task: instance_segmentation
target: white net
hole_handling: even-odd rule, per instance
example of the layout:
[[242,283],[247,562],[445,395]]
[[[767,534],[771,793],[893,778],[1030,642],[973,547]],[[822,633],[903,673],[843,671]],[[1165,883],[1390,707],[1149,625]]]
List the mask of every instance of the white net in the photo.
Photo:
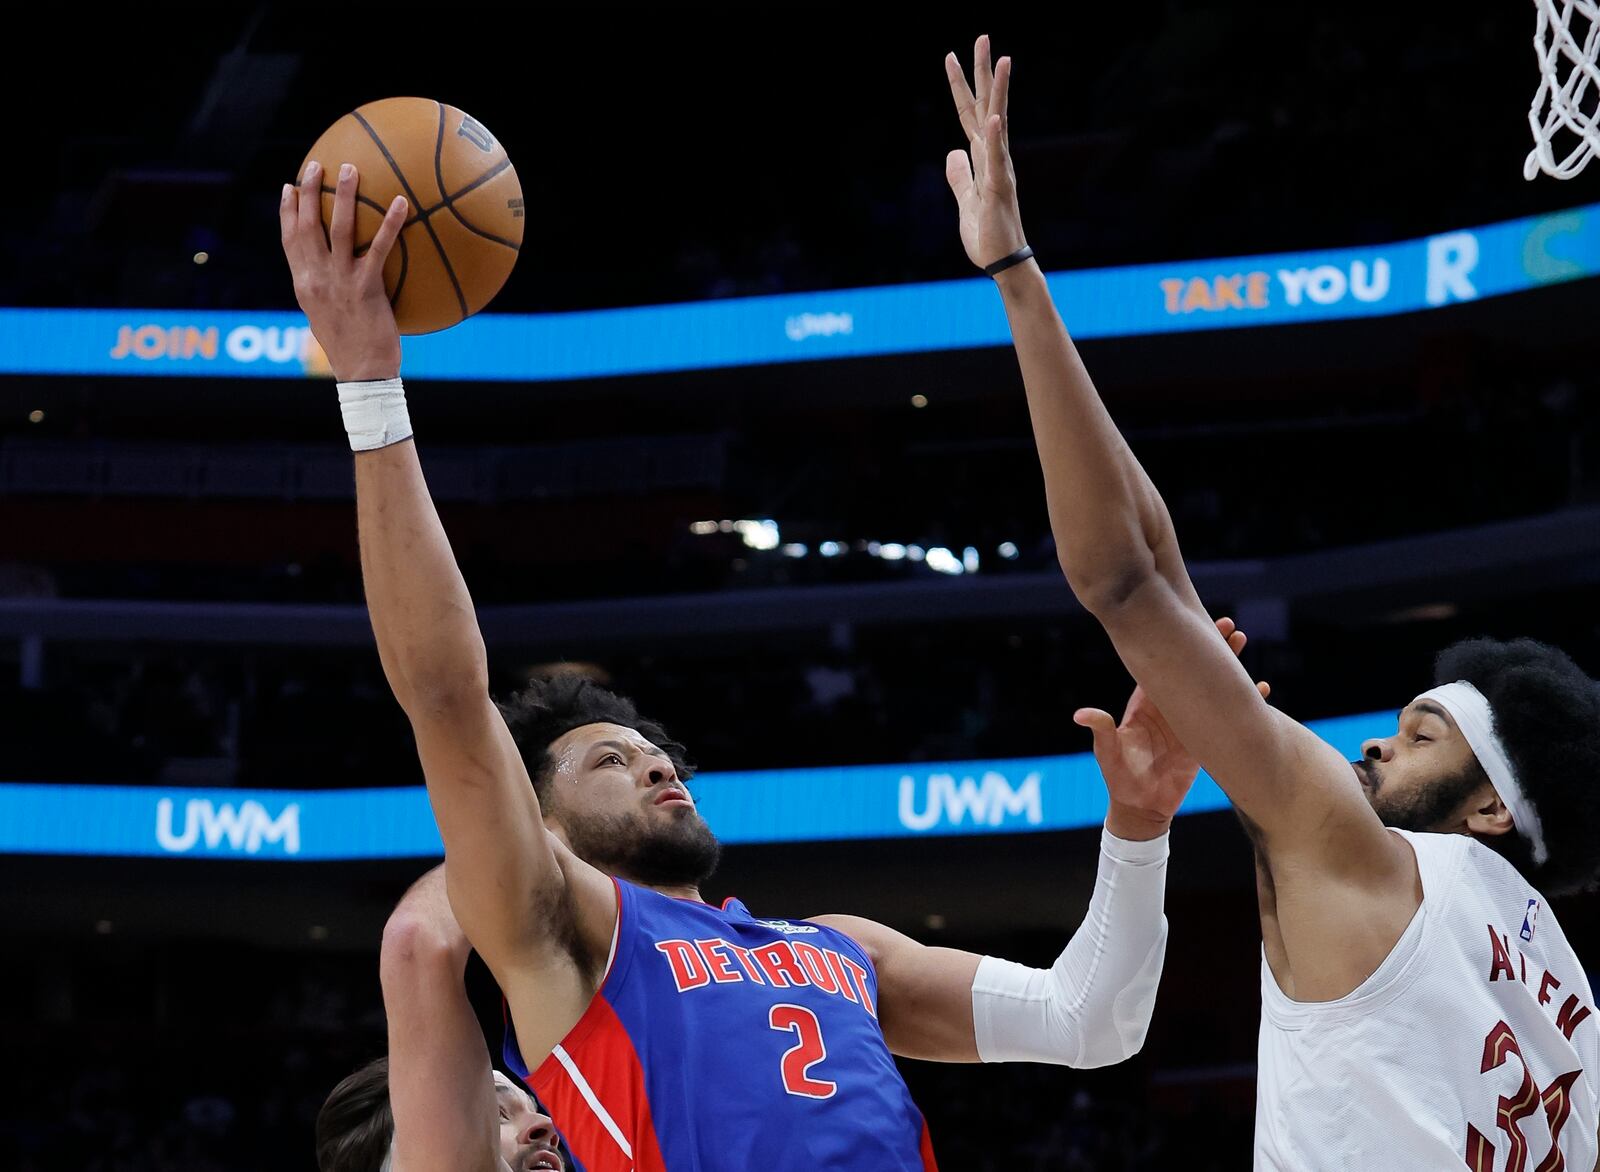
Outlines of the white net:
[[1600,150],[1600,69],[1595,62],[1600,46],[1600,0],[1533,0],[1539,10],[1534,45],[1540,63],[1541,81],[1528,115],[1536,146],[1525,159],[1524,176],[1530,180],[1541,171],[1561,180],[1574,177]]

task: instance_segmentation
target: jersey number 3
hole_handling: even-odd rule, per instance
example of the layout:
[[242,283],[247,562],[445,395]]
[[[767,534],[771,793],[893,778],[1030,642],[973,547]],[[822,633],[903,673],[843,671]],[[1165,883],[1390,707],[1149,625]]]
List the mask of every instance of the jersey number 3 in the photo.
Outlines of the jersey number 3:
[[769,1018],[770,1029],[793,1032],[798,1040],[784,1054],[781,1064],[781,1073],[785,1090],[792,1095],[816,1099],[830,1099],[838,1089],[835,1082],[811,1077],[811,1069],[825,1058],[827,1053],[818,1019],[813,1011],[797,1005],[779,1004],[771,1007]]
[[[1522,1083],[1512,1097],[1499,1097],[1497,1127],[1508,1136],[1510,1146],[1504,1172],[1525,1172],[1529,1153],[1527,1140],[1519,1123],[1543,1106],[1552,1143],[1550,1150],[1534,1172],[1566,1172],[1566,1160],[1559,1146],[1561,1133],[1571,1114],[1570,1087],[1583,1071],[1576,1071],[1557,1077],[1546,1090],[1541,1091],[1528,1070],[1515,1035],[1505,1022],[1501,1020],[1486,1038],[1482,1068],[1483,1074],[1498,1068],[1514,1055],[1523,1069]],[[1494,1172],[1496,1153],[1495,1145],[1469,1123],[1465,1158],[1467,1166],[1475,1172]]]

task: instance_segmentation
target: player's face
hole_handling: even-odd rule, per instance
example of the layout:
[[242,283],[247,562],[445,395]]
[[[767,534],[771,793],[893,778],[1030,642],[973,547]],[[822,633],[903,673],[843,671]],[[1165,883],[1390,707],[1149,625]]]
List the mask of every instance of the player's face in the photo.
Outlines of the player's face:
[[549,746],[555,763],[547,790],[547,819],[578,856],[603,870],[650,886],[696,885],[714,871],[720,849],[668,755],[629,727],[599,722],[569,731]]
[[1415,701],[1401,712],[1395,736],[1366,741],[1361,759],[1352,763],[1365,795],[1385,825],[1413,831],[1460,830],[1468,814],[1492,797],[1492,789],[1477,770],[1471,748],[1446,710],[1429,700]]
[[535,1169],[550,1169],[565,1172],[566,1165],[559,1151],[557,1136],[551,1119],[541,1112],[533,1098],[497,1070],[494,1075],[499,1124],[499,1143],[501,1155],[512,1172],[530,1172]]

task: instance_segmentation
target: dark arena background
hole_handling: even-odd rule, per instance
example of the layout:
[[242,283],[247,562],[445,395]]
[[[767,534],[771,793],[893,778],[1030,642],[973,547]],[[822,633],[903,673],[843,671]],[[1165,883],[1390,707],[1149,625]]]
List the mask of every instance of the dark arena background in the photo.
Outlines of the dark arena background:
[[[737,894],[761,914],[862,913],[929,941],[1048,965],[1084,913],[1105,799],[1075,707],[1120,708],[1132,684],[1057,568],[1019,375],[994,290],[964,259],[942,163],[962,143],[941,63],[984,31],[1015,61],[1010,131],[1028,234],[1108,404],[1169,503],[1202,597],[1252,636],[1245,660],[1282,708],[1354,752],[1430,681],[1434,652],[1463,634],[1535,635],[1600,671],[1600,175],[1524,181],[1535,68],[1531,4],[1301,6],[1170,0],[1133,9],[1077,6],[1031,22],[814,6],[549,17],[532,8],[303,8],[234,5],[50,16],[11,44],[12,124],[0,249],[0,1167],[18,1172],[258,1172],[313,1169],[311,1121],[333,1083],[384,1048],[376,953],[387,911],[437,856],[409,727],[384,683],[362,601],[349,456],[332,387],[308,354],[274,220],[279,190],[322,130],[361,103],[402,94],[439,98],[483,120],[515,161],[527,202],[521,260],[487,315],[406,345],[407,383],[424,465],[482,620],[497,692],[566,665],[633,696],[691,748],[707,818],[729,845],[707,895]],[[1260,954],[1249,845],[1217,792],[1203,780],[1172,833],[1167,967],[1146,1047],[1106,1070],[902,1063],[947,1169],[1246,1169],[1251,1155]],[[1555,904],[1580,956],[1600,956],[1600,916],[1584,896]],[[497,991],[476,961],[468,979],[492,1044],[499,1040]]]

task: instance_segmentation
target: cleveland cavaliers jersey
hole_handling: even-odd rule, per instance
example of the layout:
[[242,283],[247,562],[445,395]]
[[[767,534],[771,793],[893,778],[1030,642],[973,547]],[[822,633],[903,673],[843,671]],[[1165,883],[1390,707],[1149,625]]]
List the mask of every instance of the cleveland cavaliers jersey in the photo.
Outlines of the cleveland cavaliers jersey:
[[1255,1169],[1285,1172],[1470,1168],[1476,1172],[1590,1172],[1596,1165],[1600,1028],[1586,972],[1539,892],[1496,852],[1465,835],[1397,833],[1415,849],[1424,895],[1418,911],[1384,963],[1350,995],[1327,1003],[1295,1002],[1282,993],[1263,959],[1258,1075]]
[[887,1047],[877,1017],[878,986],[873,966],[859,945],[843,933],[807,921],[757,920],[735,899],[718,908],[617,881],[618,921],[613,952],[603,983],[581,1019],[536,1071],[528,1073],[509,1025],[504,1052],[508,1066],[528,1081],[585,1172],[818,1172],[926,1172],[935,1168],[927,1130]]

